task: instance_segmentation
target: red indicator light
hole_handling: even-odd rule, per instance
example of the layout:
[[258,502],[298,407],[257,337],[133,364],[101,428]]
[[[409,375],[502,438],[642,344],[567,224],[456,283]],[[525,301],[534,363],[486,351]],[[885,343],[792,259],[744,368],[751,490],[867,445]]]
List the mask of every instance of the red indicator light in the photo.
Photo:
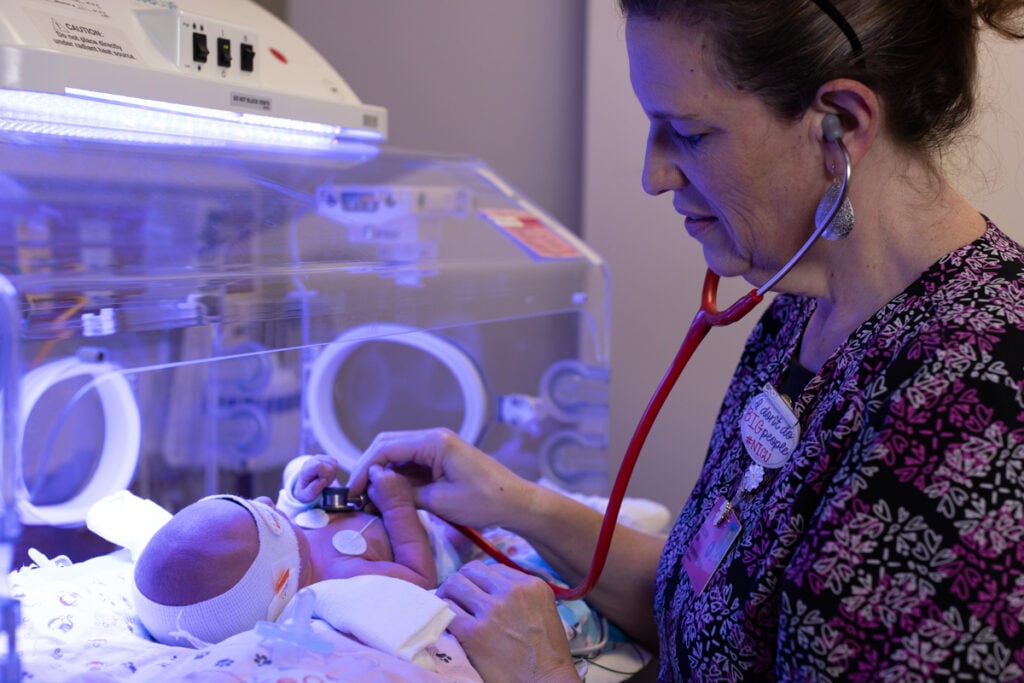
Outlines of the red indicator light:
[[284,54],[272,47],[268,49],[272,55],[282,63],[287,64],[288,61]]

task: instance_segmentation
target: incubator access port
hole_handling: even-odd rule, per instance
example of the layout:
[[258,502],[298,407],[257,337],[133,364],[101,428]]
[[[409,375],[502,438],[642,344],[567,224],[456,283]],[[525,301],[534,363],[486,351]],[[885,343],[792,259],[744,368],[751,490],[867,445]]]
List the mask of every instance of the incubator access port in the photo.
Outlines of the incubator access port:
[[539,462],[541,472],[546,480],[553,482],[563,489],[582,492],[595,493],[602,491],[607,484],[606,473],[602,467],[595,465],[607,446],[607,436],[602,433],[589,433],[566,429],[556,432],[546,439],[541,446]]
[[541,393],[554,416],[563,421],[572,423],[592,419],[605,419],[608,411],[608,386],[609,378],[607,368],[590,366],[573,359],[565,359],[552,364],[541,379]]

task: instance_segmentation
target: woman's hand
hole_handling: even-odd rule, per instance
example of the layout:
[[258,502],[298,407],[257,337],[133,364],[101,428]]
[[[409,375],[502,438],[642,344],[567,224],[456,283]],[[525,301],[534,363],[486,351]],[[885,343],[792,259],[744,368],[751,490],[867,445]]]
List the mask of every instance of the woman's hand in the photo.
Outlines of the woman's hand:
[[449,602],[456,616],[447,628],[461,643],[474,667],[487,683],[514,682],[576,682],[580,680],[573,663],[564,626],[556,610],[554,594],[545,581],[501,565],[487,565],[477,561],[465,565],[440,586],[436,594]]
[[445,428],[426,430],[382,433],[378,435],[353,469],[348,483],[351,493],[356,494],[366,488],[369,468],[373,465],[390,465],[397,468],[414,482],[414,495],[417,504],[448,521],[478,528],[503,524],[528,507],[532,489],[530,484],[484,453]]

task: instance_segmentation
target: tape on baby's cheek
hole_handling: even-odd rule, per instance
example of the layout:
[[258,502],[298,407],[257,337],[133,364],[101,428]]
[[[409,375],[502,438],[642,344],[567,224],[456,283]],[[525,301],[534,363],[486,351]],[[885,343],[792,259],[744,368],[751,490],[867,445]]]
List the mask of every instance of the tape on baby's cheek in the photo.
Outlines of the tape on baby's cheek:
[[267,619],[271,621],[275,620],[298,590],[299,578],[300,557],[298,540],[290,524],[279,511],[262,504],[253,504],[251,507],[259,518],[264,529],[272,534],[275,544],[283,542],[288,545],[275,549],[277,557],[271,565],[271,570],[273,596],[268,607]]

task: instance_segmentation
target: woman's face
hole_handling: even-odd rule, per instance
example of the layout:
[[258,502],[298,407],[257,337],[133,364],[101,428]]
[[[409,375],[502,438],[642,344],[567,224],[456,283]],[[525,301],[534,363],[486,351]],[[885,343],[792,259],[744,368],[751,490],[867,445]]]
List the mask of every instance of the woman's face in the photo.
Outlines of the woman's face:
[[813,230],[814,210],[829,181],[822,150],[807,120],[781,121],[758,98],[717,79],[713,63],[714,51],[705,32],[667,20],[629,18],[625,28],[632,86],[650,124],[642,182],[646,192],[655,195],[672,191],[674,209],[685,217],[686,231],[703,246],[705,261],[721,276],[742,276],[755,285],[762,284],[787,262]]

